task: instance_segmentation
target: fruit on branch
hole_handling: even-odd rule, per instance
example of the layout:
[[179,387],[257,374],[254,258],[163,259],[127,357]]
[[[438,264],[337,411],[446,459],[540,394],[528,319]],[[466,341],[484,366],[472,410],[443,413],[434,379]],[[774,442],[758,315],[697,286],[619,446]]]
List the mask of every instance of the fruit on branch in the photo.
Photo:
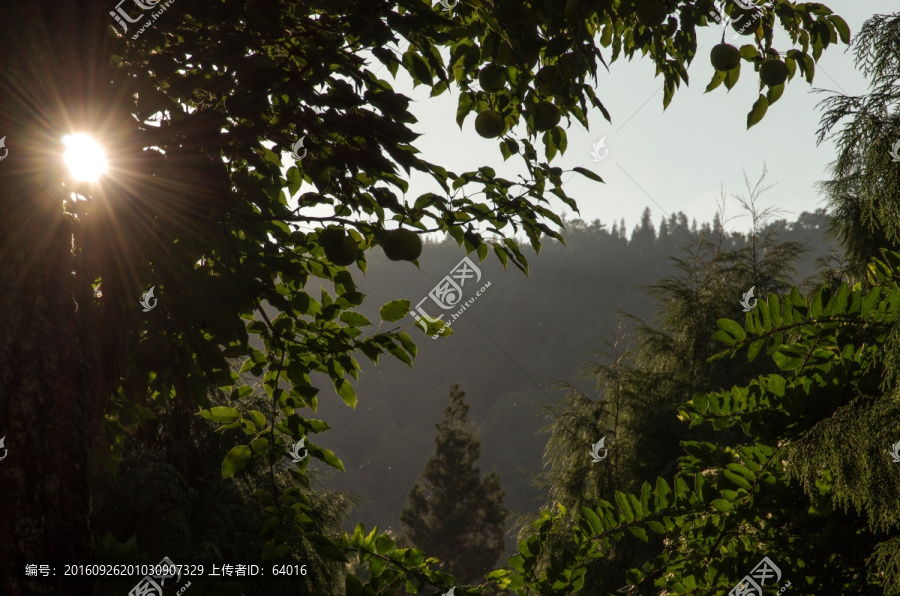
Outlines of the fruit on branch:
[[717,71],[729,71],[735,68],[740,64],[741,58],[740,51],[737,47],[724,43],[720,43],[713,47],[710,56],[710,62]]
[[501,90],[506,86],[507,78],[506,70],[499,66],[493,64],[489,64],[480,71],[478,78],[480,85],[485,92],[493,93]]
[[342,229],[332,228],[326,228],[319,233],[319,243],[323,248],[328,259],[334,264],[340,266],[348,266],[355,262],[359,254],[359,249],[353,238]]
[[381,244],[384,252],[388,259],[395,261],[415,261],[421,254],[423,246],[422,241],[417,233],[401,228],[395,230],[387,231],[381,240]]
[[661,0],[640,0],[636,6],[636,14],[639,21],[642,25],[649,26],[660,25],[665,21],[669,13],[667,5]]
[[477,133],[484,138],[498,138],[505,130],[505,124],[503,116],[498,112],[494,110],[487,110],[477,115],[475,122],[475,128]]
[[554,104],[547,102],[541,102],[533,107],[533,115],[536,130],[541,131],[549,130],[557,126],[561,120],[561,116],[559,110]]
[[772,87],[783,84],[787,79],[789,74],[789,70],[786,64],[779,59],[770,59],[763,62],[759,72],[761,81],[767,86]]

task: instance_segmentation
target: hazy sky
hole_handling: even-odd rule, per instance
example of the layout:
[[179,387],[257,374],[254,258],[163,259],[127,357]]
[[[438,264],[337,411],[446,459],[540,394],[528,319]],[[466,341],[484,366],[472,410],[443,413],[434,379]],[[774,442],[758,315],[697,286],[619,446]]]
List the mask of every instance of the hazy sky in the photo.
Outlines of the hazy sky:
[[[827,177],[827,164],[834,159],[834,147],[829,140],[817,147],[815,141],[821,113],[817,105],[828,94],[811,92],[815,88],[857,95],[866,92],[867,82],[854,66],[852,54],[842,45],[828,47],[817,65],[813,87],[798,75],[789,82],[782,98],[770,107],[763,121],[747,131],[746,116],[758,94],[758,77],[749,63],[743,63],[741,80],[729,93],[723,85],[707,95],[703,93],[714,72],[707,55],[721,37],[721,26],[700,29],[697,55],[689,70],[690,85],[680,87],[666,112],[662,107],[662,78],[654,78],[654,67],[650,59],[618,60],[598,75],[597,94],[613,118],[610,125],[596,109],[589,114],[590,132],[574,121],[568,129],[568,150],[552,163],[567,170],[577,166],[593,169],[605,180],[605,185],[590,181],[579,174],[565,173],[566,191],[577,200],[584,221],[598,219],[609,225],[623,217],[631,230],[646,206],[651,208],[655,225],[667,214],[682,211],[701,222],[712,219],[721,187],[728,193],[744,192],[744,171],[755,182],[765,161],[769,170],[768,183],[777,185],[762,198],[763,205],[776,205],[786,210],[786,218],[824,205],[813,184]],[[412,128],[423,135],[415,143],[424,158],[458,172],[488,165],[507,177],[524,170],[513,157],[504,165],[496,140],[483,139],[474,132],[474,113],[467,118],[461,131],[454,120],[459,91],[453,90],[437,98],[428,98],[429,89],[423,86],[413,89],[402,68],[394,88],[415,99],[410,109],[420,121]],[[847,21],[854,35],[871,14],[895,12],[896,0],[830,0],[824,3]],[[414,175],[407,201],[426,191],[441,192],[428,177]],[[589,153],[594,142],[605,136],[609,154],[602,162],[594,163]],[[783,52],[791,48],[785,35],[776,36],[776,48]],[[554,209],[570,218],[575,214],[554,198]],[[740,46],[749,38],[730,39],[733,32],[729,27],[725,41]],[[746,219],[733,221],[730,228],[743,228]],[[728,213],[737,214],[737,205],[732,200]],[[378,76],[390,78],[383,67]]]

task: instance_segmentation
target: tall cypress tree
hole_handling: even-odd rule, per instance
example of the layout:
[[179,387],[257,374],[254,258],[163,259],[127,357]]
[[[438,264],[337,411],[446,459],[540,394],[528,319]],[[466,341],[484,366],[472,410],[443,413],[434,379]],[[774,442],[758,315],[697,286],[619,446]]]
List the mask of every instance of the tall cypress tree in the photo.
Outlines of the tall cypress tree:
[[508,512],[503,503],[504,493],[499,477],[494,471],[482,477],[475,464],[480,455],[481,447],[480,440],[466,426],[469,407],[464,401],[465,393],[454,383],[444,419],[437,427],[436,448],[434,454],[426,464],[423,481],[415,484],[409,495],[407,505],[400,518],[407,538],[418,548],[440,559],[444,571],[453,574],[460,583],[477,583],[489,572],[504,550],[504,530]]

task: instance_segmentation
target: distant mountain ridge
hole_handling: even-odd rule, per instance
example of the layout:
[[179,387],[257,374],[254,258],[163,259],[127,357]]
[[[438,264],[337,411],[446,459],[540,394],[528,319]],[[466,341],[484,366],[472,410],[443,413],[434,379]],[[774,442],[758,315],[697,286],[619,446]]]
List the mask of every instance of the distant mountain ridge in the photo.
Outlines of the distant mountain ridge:
[[[514,514],[536,509],[539,493],[530,480],[541,468],[545,436],[539,432],[546,422],[537,416],[539,407],[561,396],[553,388],[553,380],[568,380],[592,394],[584,382],[577,380],[580,367],[590,360],[615,323],[618,310],[652,321],[655,307],[643,288],[675,272],[668,259],[702,235],[718,235],[716,226],[688,224],[684,214],[671,215],[658,229],[649,222],[649,209],[628,240],[623,225],[606,226],[597,221],[590,224],[577,220],[566,222],[566,246],[555,242],[545,243],[538,257],[529,247],[522,247],[530,263],[530,278],[511,266],[506,272],[492,253],[480,264],[474,252],[468,256],[482,271],[481,282],[463,287],[463,303],[488,281],[492,283],[452,325],[454,336],[432,340],[424,335],[411,315],[400,321],[419,346],[414,370],[391,358],[382,359],[376,368],[362,358],[363,371],[356,389],[360,399],[355,413],[323,389],[318,416],[334,428],[317,440],[342,458],[348,474],[330,474],[323,479],[326,487],[354,492],[368,501],[354,518],[369,526],[399,530],[399,517],[408,493],[433,450],[436,424],[441,420],[452,383],[459,382],[471,406],[469,420],[482,431],[481,472],[498,471],[506,491],[506,505]],[[466,254],[453,240],[425,245],[420,271],[408,263],[391,263],[377,250],[368,253],[368,274],[355,276],[360,290],[368,296],[360,311],[376,322],[380,306],[393,299],[407,298],[414,307]],[[826,240],[827,216],[821,211],[800,214],[795,222],[777,221],[768,227],[780,231],[780,240],[804,242],[811,250],[798,264],[797,283],[814,272],[816,258],[831,253],[834,241]],[[741,235],[730,235],[725,241],[739,247],[744,240]],[[736,302],[747,288],[735,288]]]

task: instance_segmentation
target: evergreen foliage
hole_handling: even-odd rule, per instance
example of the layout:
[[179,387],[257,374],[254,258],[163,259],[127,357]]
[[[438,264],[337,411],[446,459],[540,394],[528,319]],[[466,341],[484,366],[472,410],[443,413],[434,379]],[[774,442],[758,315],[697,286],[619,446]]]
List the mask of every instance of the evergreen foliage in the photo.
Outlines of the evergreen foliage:
[[[745,382],[766,368],[708,361],[718,350],[712,338],[718,319],[740,312],[739,296],[753,286],[758,292],[786,290],[796,262],[806,250],[799,242],[779,241],[779,229],[771,220],[777,213],[758,204],[765,190],[766,169],[755,184],[746,181],[748,195],[735,197],[751,221],[747,236],[725,234],[722,225],[726,222],[724,198],[714,225],[679,257],[672,257],[677,273],[650,286],[648,293],[657,300],[657,327],[622,314],[615,336],[600,354],[608,363],[592,363],[583,370],[599,395],[596,401],[568,383],[562,386],[570,393],[547,413],[551,421],[541,484],[548,490],[547,504],[561,503],[575,515],[601,498],[612,499],[615,490],[637,490],[645,479],[659,476],[669,481],[675,476],[680,442],[708,436],[704,431],[692,431],[674,421],[679,407],[696,393],[709,391],[729,382]],[[651,552],[632,536],[617,544],[611,557],[592,565],[586,577],[587,593],[604,594],[621,586],[626,572],[636,559],[646,560]],[[586,459],[587,446],[604,434],[615,439],[608,463],[596,464]],[[733,443],[736,437],[720,432],[719,442]],[[656,540],[653,547],[660,551],[662,541]]]
[[822,102],[825,111],[818,134],[818,143],[833,136],[838,148],[838,156],[831,168],[831,178],[821,184],[829,203],[829,210],[833,215],[833,229],[842,240],[848,253],[852,272],[859,281],[865,278],[864,269],[871,258],[878,256],[881,249],[900,244],[900,161],[892,157],[893,146],[900,141],[900,38],[900,14],[876,15],[866,21],[852,43],[857,68],[869,78],[870,92],[861,96],[833,95]]
[[441,568],[464,583],[478,583],[503,553],[505,524],[508,513],[503,503],[504,492],[498,476],[492,472],[482,477],[476,464],[481,452],[480,441],[466,427],[469,407],[464,401],[465,392],[455,385],[451,388],[450,399],[443,421],[437,425],[438,434],[435,440],[435,452],[426,465],[422,483],[417,482],[410,492],[407,506],[400,517],[407,539],[416,547],[437,557],[441,562]]

